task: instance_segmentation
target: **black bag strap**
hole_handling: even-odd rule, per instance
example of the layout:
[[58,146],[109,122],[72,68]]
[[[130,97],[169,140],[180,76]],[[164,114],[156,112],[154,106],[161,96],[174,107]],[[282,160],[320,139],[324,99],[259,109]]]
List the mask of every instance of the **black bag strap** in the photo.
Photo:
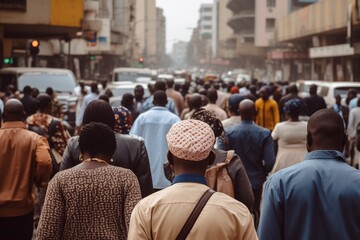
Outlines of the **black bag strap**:
[[216,192],[211,189],[208,189],[201,197],[197,204],[191,213],[181,230],[176,239],[177,240],[185,240],[192,228],[194,224],[198,218],[201,212],[210,198],[210,197]]

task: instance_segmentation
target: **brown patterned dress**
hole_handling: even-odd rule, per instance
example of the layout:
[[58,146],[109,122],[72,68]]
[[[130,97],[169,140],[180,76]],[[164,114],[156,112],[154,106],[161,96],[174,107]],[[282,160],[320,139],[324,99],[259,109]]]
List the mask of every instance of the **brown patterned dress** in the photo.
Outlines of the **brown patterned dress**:
[[49,184],[44,205],[36,234],[38,240],[45,239],[126,239],[128,230],[131,213],[134,207],[141,198],[139,185],[136,176],[129,170],[122,168],[108,165],[108,166],[91,169],[78,169],[74,168],[63,171],[56,174]]

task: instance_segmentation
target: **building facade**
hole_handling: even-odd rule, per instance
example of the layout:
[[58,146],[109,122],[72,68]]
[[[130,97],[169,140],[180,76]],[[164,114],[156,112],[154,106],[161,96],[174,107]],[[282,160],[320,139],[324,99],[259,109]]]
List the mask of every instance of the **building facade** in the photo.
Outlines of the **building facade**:
[[296,68],[300,76],[290,79],[294,81],[301,78],[306,79],[333,81],[360,81],[360,23],[359,0],[323,0],[319,2],[297,10],[285,17],[279,20],[276,27],[277,31],[276,37],[278,42],[287,44],[290,43],[295,49],[299,49],[308,53],[308,59],[295,58],[297,63]]

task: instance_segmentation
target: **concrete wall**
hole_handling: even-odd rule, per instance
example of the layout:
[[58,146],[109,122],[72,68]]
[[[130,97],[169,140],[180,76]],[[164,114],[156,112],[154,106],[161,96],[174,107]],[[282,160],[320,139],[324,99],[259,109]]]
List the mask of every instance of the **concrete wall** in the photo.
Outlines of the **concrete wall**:
[[[212,34],[213,22],[214,15],[213,13],[213,4],[201,4],[200,11],[200,18],[199,22],[200,30],[200,34]],[[212,10],[212,11],[206,12],[202,10],[205,8],[211,8]],[[209,29],[204,29],[204,26],[211,26],[211,28]],[[212,18],[209,20],[203,19],[207,17]]]
[[145,64],[150,63],[155,60],[156,54],[156,20],[157,22],[156,15],[156,9],[155,0],[136,0],[136,8],[135,31],[135,40],[138,44],[137,51],[136,51],[139,58],[141,56],[145,58]]
[[50,12],[51,5],[51,1],[47,0],[27,0],[27,7],[26,12],[4,11],[0,10],[0,23],[15,24],[36,24],[49,25],[51,20],[50,19],[51,10]]
[[267,1],[263,0],[256,0],[255,5],[255,45],[261,47],[267,47],[272,46],[275,42],[275,24],[273,31],[267,31],[266,26],[266,19],[276,19],[287,15],[289,7],[288,6],[288,0],[276,0],[276,6],[269,8],[267,5]]
[[348,5],[352,3],[353,11],[353,24],[359,24],[359,20],[356,20],[354,8],[356,0],[322,0],[320,2],[310,5],[292,13],[291,14],[280,19],[279,20],[276,25],[277,33],[277,41],[289,41],[294,39],[331,31],[343,29],[347,27],[347,19]]

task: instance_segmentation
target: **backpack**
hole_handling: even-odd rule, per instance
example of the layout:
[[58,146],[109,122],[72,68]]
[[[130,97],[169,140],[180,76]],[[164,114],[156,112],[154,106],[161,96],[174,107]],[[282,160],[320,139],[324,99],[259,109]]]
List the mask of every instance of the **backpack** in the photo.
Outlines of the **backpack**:
[[228,173],[227,168],[228,165],[232,159],[234,155],[234,150],[231,150],[227,152],[226,160],[223,163],[219,163],[207,169],[205,173],[205,177],[210,188],[218,192],[221,192],[233,197],[235,196],[234,191],[234,186],[231,178]]
[[58,122],[54,117],[49,126],[48,131],[41,127],[33,125],[28,125],[28,130],[32,131],[46,138],[49,144],[50,150],[49,154],[50,153],[53,171],[52,172],[52,176],[53,176],[58,172],[60,168],[59,155],[53,148],[53,143],[51,139],[51,138],[54,134],[56,129],[56,126]]

